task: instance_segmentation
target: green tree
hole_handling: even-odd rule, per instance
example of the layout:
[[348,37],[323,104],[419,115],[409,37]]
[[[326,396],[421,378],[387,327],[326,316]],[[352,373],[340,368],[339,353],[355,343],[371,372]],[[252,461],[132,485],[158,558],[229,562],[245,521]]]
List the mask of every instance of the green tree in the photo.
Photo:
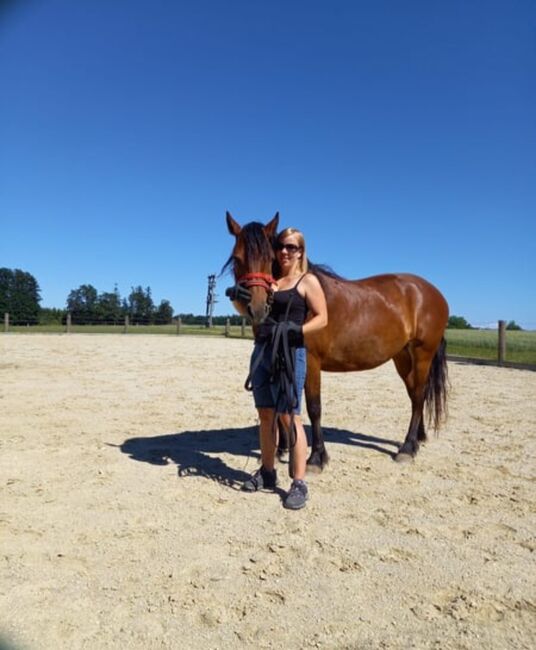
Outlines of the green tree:
[[60,325],[65,322],[66,312],[65,310],[56,308],[40,308],[39,312],[38,321],[39,325]]
[[17,320],[33,323],[37,323],[39,310],[39,303],[41,299],[39,286],[34,276],[27,272],[15,269],[14,276],[14,284],[11,299],[11,308]]
[[181,314],[177,315],[181,318],[181,323],[188,325],[204,325],[206,321],[206,317],[201,315],[195,315],[191,313],[186,314]]
[[124,319],[124,311],[122,305],[121,298],[117,286],[115,286],[113,292],[102,292],[98,297],[96,307],[97,319],[101,322],[111,323],[116,324],[120,322]]
[[91,284],[85,284],[76,289],[71,291],[67,299],[67,309],[71,314],[74,323],[81,324],[90,324],[98,319],[97,306],[97,301],[98,297],[97,290]]
[[511,330],[520,331],[522,330],[522,327],[512,320],[507,323],[506,328],[507,330]]
[[172,322],[173,316],[173,308],[168,300],[162,300],[159,305],[155,312],[154,316],[154,320],[155,324],[168,324]]
[[12,270],[4,267],[0,269],[0,314],[3,318],[3,314],[10,311],[10,296],[12,288],[14,274]]
[[451,329],[472,329],[472,327],[464,317],[454,315],[449,317],[447,327]]
[[17,269],[11,270],[3,267],[0,271],[0,314],[8,312],[13,323],[36,323],[39,311],[39,303],[41,299],[39,286],[33,275],[27,272]]
[[229,320],[229,324],[234,326],[241,325],[243,316],[235,314],[228,316],[213,316],[213,325],[225,325],[228,318]]
[[154,322],[154,304],[152,299],[150,286],[144,290],[141,286],[137,287],[133,287],[128,298],[128,311],[131,323],[150,324]]

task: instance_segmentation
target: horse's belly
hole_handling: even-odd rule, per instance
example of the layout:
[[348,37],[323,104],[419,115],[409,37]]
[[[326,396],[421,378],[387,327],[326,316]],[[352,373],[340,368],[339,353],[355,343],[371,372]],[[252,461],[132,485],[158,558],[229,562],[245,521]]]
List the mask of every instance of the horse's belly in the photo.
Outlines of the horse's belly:
[[339,360],[331,358],[323,361],[321,365],[321,370],[329,372],[347,372],[368,370],[379,366],[386,362],[389,359],[373,360],[353,360],[351,359]]
[[343,372],[367,370],[380,366],[397,354],[402,348],[406,341],[402,344],[400,340],[389,345],[385,340],[380,340],[374,336],[357,341],[351,340],[344,342],[340,340],[334,341],[329,350],[328,354],[322,355],[321,362],[321,369],[330,372]]

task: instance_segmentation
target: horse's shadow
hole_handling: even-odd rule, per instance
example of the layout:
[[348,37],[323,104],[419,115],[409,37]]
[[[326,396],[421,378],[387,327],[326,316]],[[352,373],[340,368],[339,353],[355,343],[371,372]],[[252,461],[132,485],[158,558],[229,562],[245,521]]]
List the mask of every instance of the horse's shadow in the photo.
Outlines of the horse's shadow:
[[[201,476],[218,482],[234,489],[238,489],[251,473],[226,464],[220,454],[259,459],[257,427],[239,428],[187,431],[150,437],[130,438],[120,445],[121,451],[128,455],[131,459],[156,465],[165,465],[174,463],[177,467],[179,477],[192,476]],[[325,428],[326,440],[330,443],[346,444],[369,449],[394,457],[400,444],[394,441],[336,428]],[[390,450],[388,446],[394,446],[395,451]]]

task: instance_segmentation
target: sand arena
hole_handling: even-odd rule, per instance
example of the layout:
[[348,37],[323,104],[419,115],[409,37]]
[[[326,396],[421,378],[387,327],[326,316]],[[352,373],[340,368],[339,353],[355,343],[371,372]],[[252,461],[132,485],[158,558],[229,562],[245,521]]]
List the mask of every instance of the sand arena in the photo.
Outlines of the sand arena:
[[[438,438],[432,438],[412,465],[398,466],[390,457],[404,437],[409,420],[409,400],[392,364],[365,373],[323,375],[323,421],[331,462],[323,474],[310,476],[311,501],[303,512],[284,511],[278,495],[241,493],[239,483],[258,466],[256,419],[250,395],[243,388],[251,341],[196,337],[96,335],[9,335],[1,337],[0,384],[1,501],[0,642],[20,649],[81,648],[433,648],[532,648],[536,637],[535,530],[536,372],[450,364],[450,418]],[[279,465],[282,487],[288,484],[285,465]]]

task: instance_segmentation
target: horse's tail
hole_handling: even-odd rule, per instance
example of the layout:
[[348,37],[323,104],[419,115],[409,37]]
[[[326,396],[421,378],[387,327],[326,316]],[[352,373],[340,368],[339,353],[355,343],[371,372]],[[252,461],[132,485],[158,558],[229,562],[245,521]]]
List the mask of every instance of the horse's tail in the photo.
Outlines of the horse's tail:
[[425,399],[428,417],[428,424],[432,426],[437,433],[441,425],[446,419],[448,414],[447,401],[449,387],[448,372],[446,354],[446,348],[447,344],[445,338],[443,337],[435,354],[432,361],[425,389]]

